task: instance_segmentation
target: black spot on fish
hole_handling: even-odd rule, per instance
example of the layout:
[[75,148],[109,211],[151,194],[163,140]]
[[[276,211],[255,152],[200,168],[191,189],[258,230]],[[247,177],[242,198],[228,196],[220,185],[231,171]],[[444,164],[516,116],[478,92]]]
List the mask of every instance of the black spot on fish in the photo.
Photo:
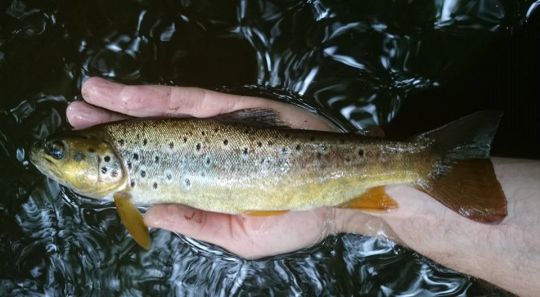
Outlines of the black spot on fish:
[[248,153],[248,148],[244,148],[242,152],[243,152],[244,155],[247,155]]
[[257,146],[260,147],[262,147],[262,142],[258,141],[260,142],[257,142]]
[[260,161],[260,164],[264,164],[265,160],[263,157]]
[[296,145],[296,149],[298,152],[301,148],[301,147],[300,144]]
[[123,139],[119,139],[121,140],[118,140],[118,144],[121,146],[122,146],[126,143],[125,142]]
[[107,172],[107,168],[106,167],[102,167],[101,169],[101,173],[104,174]]
[[135,186],[135,182],[133,179],[130,183],[130,185],[133,189]]
[[187,141],[187,137],[183,137],[183,142],[186,143]]
[[138,132],[136,135],[137,140],[138,139],[140,139],[140,134]]
[[155,156],[154,161],[155,163],[159,163],[159,156]]
[[132,164],[131,161],[128,161],[127,164],[129,170],[133,169],[132,168]]
[[168,180],[172,180],[172,175],[169,171],[167,174],[166,172],[166,179]]
[[350,162],[351,160],[351,158],[347,156],[345,159],[346,162]]
[[148,141],[146,138],[144,139],[143,140],[143,144],[144,146],[147,145]]
[[107,156],[104,157],[104,161],[106,162],[110,162],[111,158],[111,157],[107,155]]
[[153,184],[153,188],[156,189],[158,188],[158,186],[157,182],[154,182]]
[[74,157],[75,161],[82,161],[84,158],[85,157],[83,153],[79,151],[76,152]]
[[359,149],[358,152],[359,157],[364,157],[364,150],[363,149]]
[[206,164],[209,165],[210,165],[211,160],[210,159],[208,156],[206,159]]
[[224,145],[228,145],[228,141],[229,142],[226,138],[223,142]]
[[192,186],[191,185],[191,182],[189,178],[186,178],[184,181],[185,185],[188,187]]
[[117,177],[118,175],[118,171],[115,169],[113,169],[111,173],[112,178],[113,177]]
[[139,155],[136,153],[133,154],[133,159],[135,160],[139,160]]
[[175,143],[171,142],[169,144],[170,149],[173,149],[174,148],[174,144]]
[[201,135],[204,136],[205,136],[206,132],[205,134],[205,131],[201,131]]
[[88,152],[91,153],[95,153],[95,149],[93,148],[88,148]]
[[201,147],[201,144],[199,143],[197,143],[196,148],[197,151],[200,151]]
[[214,130],[215,133],[219,132],[219,130],[220,129],[216,128]]
[[146,173],[143,169],[140,173],[141,177],[145,178],[144,177],[146,176]]
[[267,144],[269,145],[267,146],[271,146],[274,144],[270,141],[269,140]]
[[281,153],[287,153],[287,148],[285,147],[283,147],[281,151],[283,152]]

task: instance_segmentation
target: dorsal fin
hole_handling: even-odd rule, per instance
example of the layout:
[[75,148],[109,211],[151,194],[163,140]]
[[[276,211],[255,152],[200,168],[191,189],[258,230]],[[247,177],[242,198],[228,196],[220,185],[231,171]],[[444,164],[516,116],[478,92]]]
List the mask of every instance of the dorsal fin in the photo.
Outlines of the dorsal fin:
[[238,124],[260,128],[269,127],[289,128],[287,124],[280,120],[279,114],[274,111],[269,109],[255,108],[249,108],[236,111],[220,115],[212,118],[214,120],[230,124]]
[[381,138],[385,138],[385,133],[383,129],[380,126],[374,125],[373,126],[369,126],[362,128],[359,132],[360,135],[368,137]]

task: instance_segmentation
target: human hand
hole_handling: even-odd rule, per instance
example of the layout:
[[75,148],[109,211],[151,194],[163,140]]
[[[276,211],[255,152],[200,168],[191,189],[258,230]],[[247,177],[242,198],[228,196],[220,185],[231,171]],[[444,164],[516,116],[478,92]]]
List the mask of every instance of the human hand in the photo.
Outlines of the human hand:
[[[144,218],[148,226],[166,229],[218,245],[245,258],[256,258],[288,252],[315,244],[328,235],[341,232],[347,232],[370,235],[383,234],[445,265],[486,280],[524,296],[535,296],[533,292],[538,292],[537,278],[539,269],[538,237],[533,235],[538,233],[537,213],[540,189],[536,181],[540,175],[538,162],[522,162],[494,159],[495,171],[508,198],[509,215],[501,225],[486,225],[465,219],[423,193],[404,185],[389,186],[385,191],[398,202],[400,207],[388,213],[368,215],[357,210],[334,208],[322,208],[309,211],[292,211],[280,216],[264,217],[219,214],[201,211],[177,204],[157,205],[149,209]],[[320,118],[290,105],[260,98],[231,95],[195,88],[156,86],[126,86],[108,82],[99,78],[90,78],[83,86],[82,93],[86,102],[73,102],[67,109],[68,120],[77,129],[129,117],[169,117],[182,116],[209,117],[246,108],[263,108],[275,110],[283,121],[292,127],[304,129],[333,130],[327,122]]]
[[[245,258],[256,258],[289,252],[315,244],[331,234],[347,231],[351,220],[356,224],[354,231],[364,234],[380,233],[384,228],[382,220],[355,210],[324,208],[315,209],[310,211],[293,211],[282,215],[267,217],[260,217],[245,215],[231,215],[207,212],[190,208],[179,204],[155,205],[146,212],[144,219],[148,226],[169,230],[218,245]],[[248,108],[264,108],[276,111],[282,121],[294,128],[333,131],[333,127],[325,120],[291,105],[261,98],[232,95],[196,88],[160,86],[128,86],[109,82],[100,78],[89,78],[82,87],[82,94],[85,102],[79,101],[71,103],[67,109],[67,118],[75,130],[106,122],[132,117],[169,117],[190,116],[203,118]]]

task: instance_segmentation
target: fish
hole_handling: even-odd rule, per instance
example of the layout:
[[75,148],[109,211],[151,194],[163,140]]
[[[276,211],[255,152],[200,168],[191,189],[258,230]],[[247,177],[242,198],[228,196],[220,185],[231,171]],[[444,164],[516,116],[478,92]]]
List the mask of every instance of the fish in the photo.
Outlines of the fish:
[[497,179],[489,157],[491,143],[502,115],[496,111],[481,111],[457,120],[437,129],[402,140],[395,140],[360,136],[352,133],[338,133],[292,129],[279,120],[279,114],[266,109],[246,109],[206,119],[192,118],[132,119],[103,124],[85,129],[56,134],[34,144],[30,153],[30,160],[43,174],[80,195],[92,198],[114,200],[121,220],[137,243],[147,249],[151,246],[148,230],[136,205],[176,203],[202,210],[236,215],[241,214],[257,216],[279,215],[289,211],[306,210],[321,207],[338,207],[372,211],[389,211],[400,206],[383,190],[386,185],[408,184],[426,193],[462,216],[481,223],[496,224],[502,221],[507,214],[506,197]]

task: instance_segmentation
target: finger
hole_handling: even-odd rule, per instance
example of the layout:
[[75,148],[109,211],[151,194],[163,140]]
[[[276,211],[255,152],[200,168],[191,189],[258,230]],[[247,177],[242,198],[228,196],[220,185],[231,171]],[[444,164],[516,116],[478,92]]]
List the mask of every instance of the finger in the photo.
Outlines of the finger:
[[274,110],[279,114],[281,119],[292,127],[303,129],[309,129],[331,131],[336,129],[329,122],[318,116],[291,105],[255,97],[226,94],[198,88],[149,85],[143,86],[129,86],[111,82],[95,77],[87,80],[82,88],[83,97],[89,103],[124,114],[139,117],[160,117],[191,116],[203,118],[249,108],[262,108]]
[[[328,213],[322,209],[308,212],[291,212],[284,215],[268,217],[238,216],[206,212],[175,204],[168,205],[156,205],[149,209],[145,215],[145,225],[177,232],[196,239],[212,243],[222,247],[240,256],[251,259],[288,252],[316,243],[328,234],[331,234],[331,230],[324,227],[328,224]],[[291,230],[289,226],[302,226],[295,230]]]
[[67,108],[66,113],[67,118],[70,124],[76,129],[81,129],[102,123],[121,120],[127,118],[126,116],[120,114],[105,110],[101,108],[93,106],[81,101],[75,101],[70,104]]
[[193,238],[212,243],[228,248],[227,236],[230,236],[230,232],[227,230],[232,216],[224,214],[207,212],[176,204],[162,204],[151,207],[146,213],[144,217],[145,224],[150,227],[160,228],[180,233]]
[[110,82],[101,78],[94,77],[87,80],[84,84],[81,91],[84,98],[89,103],[128,115],[140,117],[167,116],[181,116],[188,115],[198,117],[208,117],[244,108],[246,101],[243,96],[230,95],[198,88],[186,87],[175,87],[154,85],[136,86],[131,86]]

